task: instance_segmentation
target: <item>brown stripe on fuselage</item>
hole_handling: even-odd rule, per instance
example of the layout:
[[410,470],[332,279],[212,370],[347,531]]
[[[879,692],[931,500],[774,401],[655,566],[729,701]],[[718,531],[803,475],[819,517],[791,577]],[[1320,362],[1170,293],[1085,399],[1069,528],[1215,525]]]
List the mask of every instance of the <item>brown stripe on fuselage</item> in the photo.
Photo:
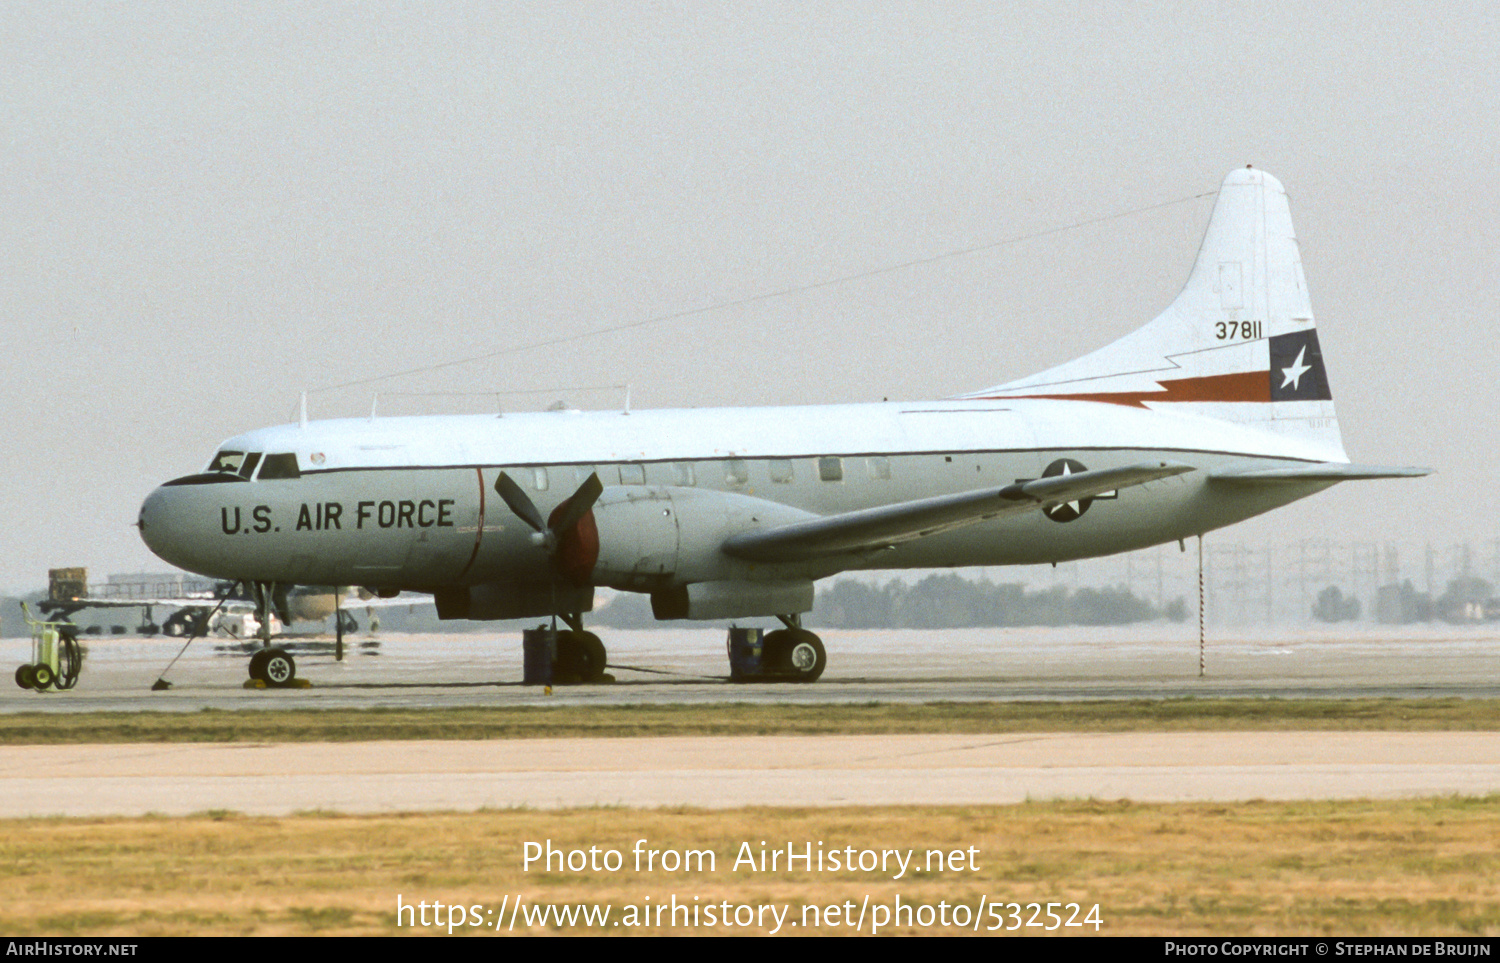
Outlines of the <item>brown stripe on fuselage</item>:
[[1147,402],[1224,402],[1265,403],[1270,401],[1270,375],[1268,371],[1259,371],[1158,381],[1161,390],[1154,391],[1039,394],[992,396],[997,399],[1024,398],[1089,401],[1144,408]]

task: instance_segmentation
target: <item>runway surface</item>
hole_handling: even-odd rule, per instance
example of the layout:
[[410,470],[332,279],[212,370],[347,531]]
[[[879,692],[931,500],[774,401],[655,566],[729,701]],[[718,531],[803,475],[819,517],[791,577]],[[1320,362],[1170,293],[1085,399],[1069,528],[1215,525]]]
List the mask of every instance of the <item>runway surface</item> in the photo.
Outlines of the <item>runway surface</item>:
[[908,804],[971,805],[1065,798],[1197,801],[1382,798],[1500,793],[1500,733],[1315,733],[1050,734],[989,736],[694,737],[255,745],[188,745],[36,746],[0,748],[0,817],[180,814],[216,810],[278,816],[302,811],[377,812],[597,806],[821,806]]
[[[1385,797],[1500,793],[1500,733],[1321,732],[693,738],[243,745],[0,746],[0,816],[178,814],[220,809],[267,815],[313,810],[364,812],[477,809],[482,807],[992,804],[1058,797],[1151,801]],[[294,648],[309,689],[244,689],[245,655],[223,642],[197,642],[167,673],[172,690],[149,691],[181,643],[164,639],[92,639],[80,686],[72,692],[37,694],[10,687],[0,699],[0,712],[161,711],[590,704],[768,702],[862,703],[1203,697],[1500,697],[1500,639],[1484,628],[1257,633],[1214,632],[1201,679],[1194,627],[1160,625],[1122,629],[967,630],[948,632],[826,632],[829,672],[815,685],[729,684],[721,634],[709,628],[605,633],[615,684],[554,689],[521,686],[520,646],[515,636],[414,636],[351,640],[349,658],[337,664],[325,642]],[[0,641],[0,666],[28,658],[27,640]]]

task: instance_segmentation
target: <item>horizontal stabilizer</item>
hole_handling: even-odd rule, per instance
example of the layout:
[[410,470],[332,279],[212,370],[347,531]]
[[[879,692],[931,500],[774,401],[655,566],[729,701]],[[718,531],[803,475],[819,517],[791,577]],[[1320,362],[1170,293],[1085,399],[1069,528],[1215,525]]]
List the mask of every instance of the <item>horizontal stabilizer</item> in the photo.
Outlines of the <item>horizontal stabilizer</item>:
[[1433,469],[1422,467],[1400,467],[1363,465],[1343,463],[1318,463],[1306,465],[1273,468],[1235,467],[1215,470],[1208,476],[1213,481],[1246,484],[1305,482],[1338,482],[1342,481],[1418,477],[1430,475]]
[[785,562],[879,550],[941,532],[1007,515],[1020,514],[1064,502],[1075,501],[1193,471],[1192,465],[1159,461],[1124,467],[1045,477],[993,488],[917,500],[791,523],[777,528],[740,533],[726,540],[721,549],[731,556],[759,562]]

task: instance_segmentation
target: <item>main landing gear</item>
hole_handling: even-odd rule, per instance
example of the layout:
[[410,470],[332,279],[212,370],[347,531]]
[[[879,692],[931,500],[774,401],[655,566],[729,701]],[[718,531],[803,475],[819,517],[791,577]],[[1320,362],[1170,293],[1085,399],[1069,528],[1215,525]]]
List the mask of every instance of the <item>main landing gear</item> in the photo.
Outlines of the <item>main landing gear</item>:
[[601,639],[595,634],[584,629],[580,614],[570,613],[559,616],[568,628],[550,628],[543,626],[523,632],[523,646],[525,650],[525,684],[586,684],[606,681],[607,651]]
[[823,643],[817,635],[801,627],[798,615],[779,616],[786,627],[762,634],[759,629],[730,629],[728,643],[732,680],[738,682],[795,682],[810,683],[816,681],[826,668],[827,658]]

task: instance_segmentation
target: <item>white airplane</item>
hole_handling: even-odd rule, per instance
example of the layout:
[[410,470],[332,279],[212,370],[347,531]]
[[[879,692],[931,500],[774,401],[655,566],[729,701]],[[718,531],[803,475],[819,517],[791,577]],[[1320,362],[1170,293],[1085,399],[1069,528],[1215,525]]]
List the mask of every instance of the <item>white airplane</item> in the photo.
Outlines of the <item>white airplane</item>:
[[1344,452],[1284,188],[1274,177],[1248,167],[1225,178],[1191,277],[1177,299],[1154,321],[1102,349],[1032,377],[941,401],[797,407],[376,418],[297,423],[252,431],[225,441],[205,472],[168,481],[145,499],[138,523],[147,546],[168,562],[210,577],[268,584],[356,584],[389,596],[406,589],[433,594],[441,618],[491,620],[556,615],[570,627],[557,637],[558,659],[593,679],[605,671],[605,646],[582,626],[597,586],[648,594],[658,619],[779,618],[786,626],[764,636],[761,655],[768,677],[815,681],[826,665],[823,643],[800,625],[819,579],[850,570],[1037,564],[1106,555],[1184,539],[1264,513],[1347,480],[1424,475],[1429,470],[1353,465]]

